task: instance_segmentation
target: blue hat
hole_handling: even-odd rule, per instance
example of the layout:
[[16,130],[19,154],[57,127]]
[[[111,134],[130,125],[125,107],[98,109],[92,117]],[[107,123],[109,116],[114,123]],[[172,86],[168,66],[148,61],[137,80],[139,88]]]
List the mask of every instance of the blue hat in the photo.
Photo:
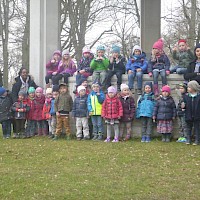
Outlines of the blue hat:
[[31,93],[35,93],[35,88],[33,87],[29,87],[28,91],[29,95]]
[[112,47],[112,51],[113,53],[117,53],[120,54],[120,47],[116,45],[113,45]]
[[0,96],[2,96],[6,91],[6,89],[2,87],[0,87]]
[[104,51],[105,51],[105,46],[101,45],[97,46],[97,51],[101,50]]
[[92,86],[97,85],[100,87],[101,87],[101,84],[97,78],[92,84]]

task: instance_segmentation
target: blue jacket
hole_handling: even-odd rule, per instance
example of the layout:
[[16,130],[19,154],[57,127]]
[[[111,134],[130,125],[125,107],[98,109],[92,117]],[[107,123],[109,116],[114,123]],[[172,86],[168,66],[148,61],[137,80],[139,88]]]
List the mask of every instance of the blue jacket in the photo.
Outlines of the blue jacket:
[[136,118],[145,117],[150,117],[150,119],[153,115],[154,106],[155,106],[154,94],[152,92],[148,94],[144,93],[140,98],[138,102],[138,105],[136,114]]
[[72,114],[73,117],[86,117],[88,116],[87,103],[87,95],[82,96],[84,97],[77,96],[74,101],[73,103]]
[[134,71],[139,68],[141,68],[144,73],[147,69],[148,63],[146,57],[146,55],[143,51],[141,55],[133,55],[128,61],[126,65],[126,71],[130,70]]
[[51,103],[50,114],[52,115],[56,115],[56,113],[54,107],[55,100],[56,99],[52,98]]

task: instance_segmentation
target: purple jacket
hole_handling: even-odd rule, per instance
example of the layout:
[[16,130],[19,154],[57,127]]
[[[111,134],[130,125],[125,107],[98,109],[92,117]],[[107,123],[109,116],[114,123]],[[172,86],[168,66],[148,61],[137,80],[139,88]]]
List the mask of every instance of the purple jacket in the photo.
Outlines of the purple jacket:
[[59,61],[55,62],[56,63],[51,63],[51,61],[49,61],[46,65],[46,74],[48,75],[52,74],[52,73],[57,71],[58,69]]
[[72,61],[74,60],[70,60],[68,67],[64,64],[63,65],[62,59],[59,63],[57,73],[63,74],[66,73],[70,74],[72,76],[76,71],[76,66],[74,62]]

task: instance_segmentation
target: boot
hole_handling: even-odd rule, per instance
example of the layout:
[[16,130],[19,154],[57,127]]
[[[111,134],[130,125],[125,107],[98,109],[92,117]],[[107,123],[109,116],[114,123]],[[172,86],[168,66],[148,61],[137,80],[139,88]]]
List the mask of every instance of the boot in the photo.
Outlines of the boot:
[[97,133],[92,134],[95,136],[91,139],[93,140],[97,140],[98,136]]
[[155,96],[158,96],[159,95],[159,91],[158,84],[154,84],[153,87],[154,92]]
[[162,142],[166,142],[166,134],[162,134]]
[[169,133],[167,134],[166,135],[166,140],[164,141],[169,142],[170,142],[170,140],[171,134]]
[[103,140],[103,135],[100,131],[98,134],[98,136],[97,140],[99,141]]

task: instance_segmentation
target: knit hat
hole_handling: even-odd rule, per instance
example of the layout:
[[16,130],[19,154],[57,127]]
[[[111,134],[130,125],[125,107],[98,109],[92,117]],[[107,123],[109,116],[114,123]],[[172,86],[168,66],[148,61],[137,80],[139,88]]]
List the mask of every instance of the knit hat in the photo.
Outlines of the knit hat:
[[61,51],[59,50],[57,50],[53,52],[53,55],[57,54],[58,55],[61,57],[62,55],[61,56]]
[[91,51],[89,47],[84,47],[82,50],[83,55],[85,53],[91,53]]
[[92,88],[94,85],[98,85],[100,88],[101,85],[99,81],[97,80],[95,80],[92,84]]
[[123,89],[129,89],[128,85],[123,83],[122,83],[120,87],[120,90],[123,91]]
[[111,86],[107,89],[108,93],[112,93],[116,94],[117,93],[117,89],[113,86]]
[[59,90],[59,85],[54,85],[52,89],[52,92],[56,92],[54,91],[58,92]]
[[43,93],[43,89],[41,87],[37,87],[35,91],[35,92],[39,93]]
[[52,88],[47,88],[46,90],[46,94],[52,94]]
[[2,87],[0,87],[0,96],[2,96],[6,91],[6,89]]
[[35,88],[33,87],[29,87],[28,91],[29,95],[31,93],[35,93]]
[[67,88],[67,84],[65,83],[60,83],[59,86],[59,90],[61,86],[66,86]]
[[120,54],[120,47],[116,45],[113,45],[112,48],[112,53],[116,53]]
[[185,39],[179,39],[178,44],[182,42],[185,43],[187,43]]
[[148,85],[151,89],[151,91],[153,91],[153,87],[152,82],[145,82],[144,84],[144,88]]
[[166,85],[162,87],[162,92],[166,92],[170,93],[171,91],[170,87],[167,85]]
[[97,51],[101,50],[104,51],[105,51],[105,47],[103,45],[99,45],[98,47],[97,45]]
[[78,94],[81,90],[86,90],[86,88],[85,87],[80,85],[81,86],[78,86],[77,90]]
[[135,50],[140,50],[141,54],[142,53],[142,49],[139,45],[135,45],[132,50],[133,55]]
[[194,90],[198,92],[200,91],[200,86],[198,82],[194,80],[193,80],[189,82],[188,83],[188,87],[189,87]]
[[26,94],[24,91],[19,91],[18,94],[18,96],[24,96],[25,98]]
[[64,51],[63,49],[62,56],[63,56],[67,54],[69,55],[69,50],[65,49]]
[[163,39],[159,38],[161,39],[158,40],[154,43],[152,48],[154,49],[163,50],[163,48],[164,44]]

